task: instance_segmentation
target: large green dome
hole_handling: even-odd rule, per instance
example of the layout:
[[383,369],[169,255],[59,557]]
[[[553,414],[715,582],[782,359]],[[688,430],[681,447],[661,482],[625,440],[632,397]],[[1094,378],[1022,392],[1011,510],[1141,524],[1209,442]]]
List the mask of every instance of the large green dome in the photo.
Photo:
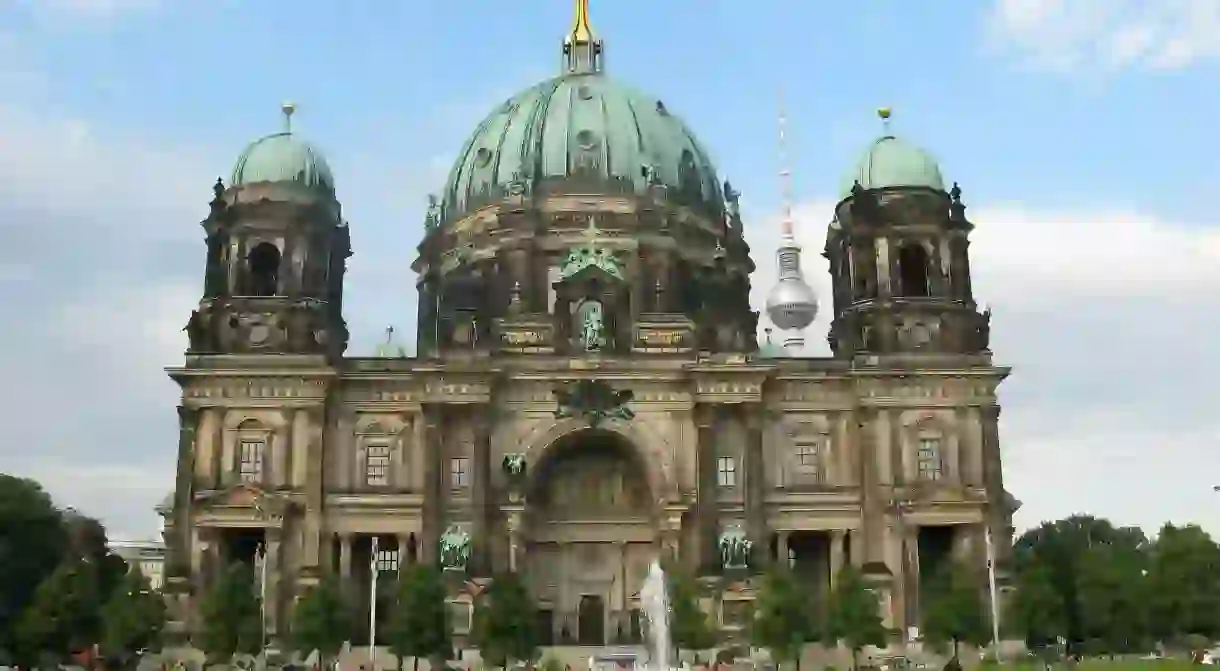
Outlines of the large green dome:
[[328,194],[334,193],[334,180],[330,168],[322,154],[310,144],[291,132],[287,131],[266,136],[251,143],[239,156],[232,171],[230,183],[235,186],[266,182],[292,183]]
[[850,196],[854,186],[857,182],[865,189],[920,187],[944,191],[945,186],[938,162],[930,153],[893,135],[887,134],[873,141],[856,166],[844,177],[840,194],[843,199]]
[[509,192],[511,183],[528,191],[541,180],[590,173],[598,178],[632,185],[642,192],[650,180],[684,193],[698,193],[705,203],[722,203],[722,189],[709,155],[684,123],[667,109],[662,101],[617,83],[600,72],[577,71],[544,81],[506,100],[484,119],[464,145],[451,170],[441,198],[443,220],[451,220]]

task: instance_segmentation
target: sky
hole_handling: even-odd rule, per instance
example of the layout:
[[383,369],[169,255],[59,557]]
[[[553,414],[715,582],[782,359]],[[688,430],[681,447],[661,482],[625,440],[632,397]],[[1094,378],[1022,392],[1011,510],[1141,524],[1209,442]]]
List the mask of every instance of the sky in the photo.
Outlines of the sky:
[[[1018,527],[1083,511],[1154,531],[1165,521],[1198,522],[1220,535],[1220,396],[1210,384],[1220,376],[1220,222],[1213,203],[1220,183],[1212,115],[1220,104],[1220,0],[1048,0],[803,2],[796,0],[592,0],[592,24],[605,40],[608,73],[660,98],[698,134],[724,176],[740,190],[758,271],[753,282],[758,303],[773,281],[780,208],[778,113],[786,112],[795,207],[806,275],[828,305],[827,266],[819,254],[841,179],[881,130],[875,108],[893,108],[892,130],[938,155],[948,180],[960,182],[975,228],[971,250],[977,298],[993,309],[992,344],[997,363],[1014,367],[1001,389],[1005,485],[1023,502]],[[205,253],[201,228],[212,186],[251,139],[280,129],[280,102],[295,101],[294,129],[327,153],[354,239],[345,303],[354,354],[370,354],[386,325],[414,326],[412,255],[420,238],[427,193],[440,189],[451,160],[479,120],[512,93],[556,73],[572,0],[408,2],[292,0],[0,0],[0,302],[9,318],[0,338],[0,470],[39,479],[61,503],[100,517],[116,538],[152,537],[158,525],[151,508],[173,487],[177,390],[162,369],[182,362],[184,324],[201,291]],[[808,331],[813,352],[824,355],[828,309]]]

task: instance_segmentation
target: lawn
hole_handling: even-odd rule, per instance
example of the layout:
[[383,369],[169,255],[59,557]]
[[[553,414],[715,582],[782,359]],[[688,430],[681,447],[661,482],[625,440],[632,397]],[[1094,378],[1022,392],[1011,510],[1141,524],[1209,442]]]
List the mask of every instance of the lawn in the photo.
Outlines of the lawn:
[[[1200,670],[1209,668],[1190,664],[1188,660],[1168,659],[1157,660],[1123,659],[1110,660],[1102,659],[1086,659],[1073,666],[1061,663],[1053,664],[1053,671],[1068,671],[1074,668],[1078,671],[1182,671],[1189,669],[1196,669]],[[1033,661],[1024,661],[1013,663],[1007,663],[1000,666],[993,663],[986,664],[980,668],[1013,670],[1018,671],[1042,671],[1045,667],[1040,663]]]

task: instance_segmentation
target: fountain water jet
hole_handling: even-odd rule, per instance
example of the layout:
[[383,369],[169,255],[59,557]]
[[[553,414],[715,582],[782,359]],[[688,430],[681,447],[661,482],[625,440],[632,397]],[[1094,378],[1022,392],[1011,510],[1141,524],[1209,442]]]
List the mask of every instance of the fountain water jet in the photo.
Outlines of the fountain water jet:
[[649,657],[646,668],[650,671],[665,671],[671,668],[670,651],[669,606],[665,573],[658,562],[654,561],[650,564],[648,572],[640,591],[640,598],[647,624],[646,640]]

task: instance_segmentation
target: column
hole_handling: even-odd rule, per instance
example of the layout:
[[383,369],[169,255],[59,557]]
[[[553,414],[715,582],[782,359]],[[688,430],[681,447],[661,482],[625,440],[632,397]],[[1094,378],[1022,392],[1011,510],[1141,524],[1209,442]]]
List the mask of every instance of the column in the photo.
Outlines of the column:
[[277,528],[268,528],[265,533],[267,545],[264,559],[267,563],[267,578],[268,582],[266,590],[267,603],[265,609],[267,620],[265,624],[269,637],[274,637],[278,631],[279,615],[281,600],[281,555],[282,531]]
[[844,548],[847,532],[844,530],[833,530],[830,534],[830,586],[833,591],[837,583],[838,574],[842,571],[844,563]]
[[490,550],[489,495],[492,491],[490,456],[491,427],[490,406],[471,406],[471,417],[474,433],[474,441],[471,467],[472,471],[471,503],[472,511],[472,551],[470,573],[474,576],[489,576],[491,571]]
[[981,423],[983,477],[987,502],[987,523],[992,535],[993,546],[997,555],[997,567],[1005,564],[1011,555],[1012,539],[1010,513],[1008,509],[1007,495],[1004,488],[1000,459],[1000,451],[998,433],[998,421],[1001,408],[997,405],[989,405],[980,409]]
[[903,626],[908,628],[914,626],[919,622],[920,602],[920,583],[918,557],[918,526],[904,523],[899,527],[902,557],[900,565],[903,609]]
[[877,430],[876,422],[877,414],[876,409],[862,408],[855,412],[854,426],[849,427],[854,437],[857,448],[856,453],[861,462],[861,479],[860,483],[861,515],[860,544],[852,543],[853,556],[860,555],[859,565],[885,564],[885,542],[886,522],[884,513],[886,504],[878,475],[878,453],[876,436]]
[[340,569],[339,571],[342,583],[350,589],[350,583],[352,576],[352,536],[351,532],[341,532],[338,534],[340,542]]
[[200,412],[195,409],[178,406],[179,426],[178,457],[172,515],[174,537],[166,540],[170,545],[168,552],[170,564],[167,568],[167,575],[177,575],[185,568],[191,554],[190,509],[193,478],[192,467],[195,455],[196,430]]
[[397,546],[397,567],[399,575],[401,576],[405,567],[407,566],[408,554],[408,547],[409,533],[396,534]]
[[789,547],[790,531],[784,530],[777,533],[776,555],[776,560],[781,569],[788,571],[791,567],[789,560]]
[[292,412],[291,419],[291,436],[289,448],[290,454],[288,460],[290,472],[285,474],[285,479],[294,489],[306,486],[308,474],[310,431],[310,414],[307,409],[301,408]]
[[694,409],[693,415],[696,426],[697,506],[698,534],[699,540],[697,561],[700,568],[708,568],[717,567],[717,544],[719,508],[716,475],[716,459],[715,428],[717,407],[709,404],[698,404]]
[[745,479],[746,488],[745,497],[745,513],[747,524],[747,537],[753,544],[753,559],[760,568],[767,565],[769,558],[767,548],[769,533],[767,527],[765,499],[767,492],[763,447],[763,430],[764,408],[759,404],[743,404],[741,408],[742,420],[746,428],[747,435],[744,453]]

